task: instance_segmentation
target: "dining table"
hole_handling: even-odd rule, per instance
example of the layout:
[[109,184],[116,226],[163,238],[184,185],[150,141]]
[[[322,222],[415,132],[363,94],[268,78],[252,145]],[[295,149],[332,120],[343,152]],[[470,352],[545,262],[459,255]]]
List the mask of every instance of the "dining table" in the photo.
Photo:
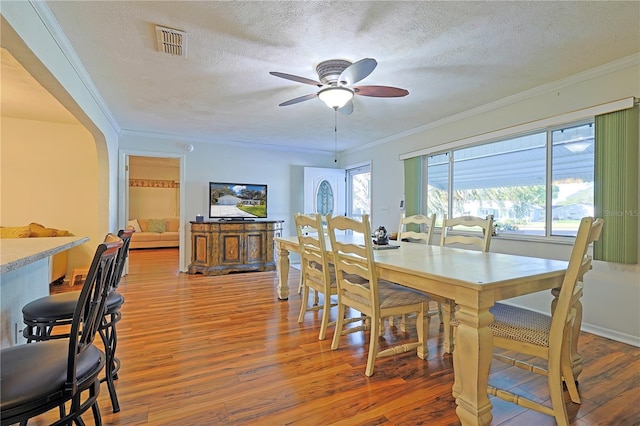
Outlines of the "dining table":
[[[454,375],[452,393],[457,405],[456,413],[463,425],[489,425],[492,420],[492,407],[487,391],[489,373],[493,350],[493,339],[490,327],[493,317],[489,310],[496,302],[519,296],[560,287],[568,265],[567,261],[480,251],[407,242],[390,241],[390,244],[397,245],[398,249],[385,249],[381,247],[374,251],[376,271],[380,278],[454,302],[457,307],[455,314],[457,326],[453,355]],[[277,252],[277,272],[278,276],[277,295],[280,300],[287,300],[289,293],[288,277],[290,265],[289,253],[300,253],[300,248],[297,237],[276,237],[274,240]],[[345,235],[337,237],[344,241],[364,241],[362,235]],[[330,246],[327,238],[328,251]]]

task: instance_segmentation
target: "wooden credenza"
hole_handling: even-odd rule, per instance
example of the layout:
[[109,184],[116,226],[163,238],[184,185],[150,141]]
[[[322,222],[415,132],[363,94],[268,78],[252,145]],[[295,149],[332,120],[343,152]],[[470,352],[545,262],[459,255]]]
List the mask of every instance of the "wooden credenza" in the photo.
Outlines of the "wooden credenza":
[[191,242],[192,246],[191,263],[188,269],[189,274],[201,273],[207,275],[219,275],[234,272],[257,271],[272,271],[276,269],[274,251],[274,237],[280,237],[282,233],[282,221],[215,221],[200,223],[191,221]]

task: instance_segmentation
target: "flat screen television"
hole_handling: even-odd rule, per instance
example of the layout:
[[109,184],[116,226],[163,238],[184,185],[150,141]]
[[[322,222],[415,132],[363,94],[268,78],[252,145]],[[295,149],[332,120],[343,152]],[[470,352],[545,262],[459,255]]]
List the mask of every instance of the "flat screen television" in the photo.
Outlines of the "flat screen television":
[[209,182],[209,217],[224,220],[248,220],[260,218],[267,218],[267,184],[246,184],[230,182]]

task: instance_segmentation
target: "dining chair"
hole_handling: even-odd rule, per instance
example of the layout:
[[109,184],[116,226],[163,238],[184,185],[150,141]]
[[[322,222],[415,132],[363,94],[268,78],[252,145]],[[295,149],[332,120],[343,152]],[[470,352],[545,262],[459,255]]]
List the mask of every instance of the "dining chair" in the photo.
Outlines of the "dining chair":
[[[436,215],[432,214],[431,216],[417,215],[406,216],[402,212],[397,235],[397,241],[404,241],[422,243],[429,245],[431,244],[432,232],[435,227]],[[437,306],[437,310],[429,310],[429,316],[438,315],[442,324],[444,318],[443,317],[442,303],[436,300]],[[400,321],[400,330],[406,332],[406,315],[403,315]],[[389,326],[395,326],[395,317],[389,317]]]
[[[334,275],[327,258],[325,236],[321,216],[317,214],[312,216],[298,213],[294,217],[297,235],[300,246],[302,299],[298,322],[302,324],[307,311],[322,311],[321,325],[319,335],[319,340],[325,340],[327,327],[336,323],[329,323],[330,308],[338,304],[331,302],[331,296],[337,295],[337,289]],[[313,305],[309,306],[309,297],[310,289],[315,291]],[[322,304],[319,304],[318,297],[321,293],[323,297]]]
[[[473,216],[462,216],[451,218],[447,218],[445,214],[443,221],[440,245],[443,246],[453,244],[471,245],[477,247],[484,252],[489,251],[491,240],[494,230],[493,215],[488,215],[485,219]],[[482,236],[478,235],[464,234],[451,234],[449,233],[453,227],[456,227],[456,231],[473,231],[479,228],[482,232]]]
[[[303,289],[304,283],[304,276],[301,272],[300,279],[298,289],[298,294],[301,294]],[[302,230],[303,233],[310,233],[318,232],[315,226],[306,229],[306,225]],[[321,218],[323,226],[323,231],[326,236],[326,216],[321,215]],[[314,294],[314,303],[317,304],[319,299],[317,294]],[[314,213],[305,214],[311,217],[315,217]]]
[[[106,358],[104,353],[93,343],[106,309],[107,299],[116,269],[115,265],[118,253],[123,243],[117,236],[109,234],[103,243],[98,245],[87,276],[74,307],[67,337],[63,339],[51,339],[32,344],[24,344],[2,349],[0,353],[0,417],[2,426],[18,423],[26,426],[27,420],[57,407],[61,418],[55,425],[84,424],[80,416],[91,407],[96,425],[102,424],[97,400],[100,388],[99,374],[105,366]],[[66,406],[69,401],[70,405],[68,414]]]
[[[371,376],[374,372],[374,363],[376,359],[416,350],[418,358],[425,359],[428,354],[427,344],[429,325],[428,305],[430,298],[425,294],[390,282],[379,280],[376,273],[371,236],[371,229],[368,215],[362,215],[362,222],[343,216],[332,217],[328,215],[328,229],[338,289],[338,312],[335,331],[331,346],[332,350],[338,349],[341,336],[364,330],[368,326],[344,327],[344,318],[347,307],[354,309],[369,318],[368,324],[370,328],[369,347],[365,376]],[[379,351],[378,347],[382,318],[417,312],[417,341],[412,341]],[[342,231],[363,235],[364,242],[348,242],[336,235]]]
[[[106,358],[105,376],[101,381],[107,384],[114,413],[120,411],[114,380],[118,379],[118,372],[120,368],[120,360],[116,357],[117,337],[117,329],[116,324],[121,320],[121,308],[124,303],[124,297],[116,291],[123,273],[128,255],[131,238],[134,231],[134,227],[129,227],[118,232],[118,236],[122,241],[122,246],[119,250],[115,263],[116,270],[110,283],[106,309],[98,330],[105,348]],[[73,313],[81,292],[76,291],[56,294],[37,299],[25,305],[22,310],[23,316],[23,322],[27,325],[22,332],[28,343],[70,338],[68,325],[73,321]],[[109,233],[106,238],[110,238]]]
[[[452,218],[448,218],[444,215],[441,233],[440,246],[454,245],[458,247],[465,248],[469,246],[475,247],[484,252],[489,251],[492,236],[494,229],[493,215],[489,215],[485,218],[473,216],[461,216]],[[453,340],[453,325],[451,325],[455,312],[455,303],[451,300],[447,300],[440,305],[442,310],[442,321],[445,325],[444,348],[445,352],[451,353],[454,347]],[[456,227],[456,231],[465,231],[470,233],[460,234],[450,234],[452,227]],[[472,235],[480,229],[483,235]]]
[[[436,215],[432,214],[431,216],[417,215],[406,216],[402,212],[397,235],[397,240],[402,242],[402,239],[423,241],[426,244],[431,244],[432,232],[435,227]],[[412,229],[408,229],[407,225],[414,225]]]
[[[571,336],[576,314],[576,306],[582,293],[584,274],[590,269],[592,258],[587,253],[589,245],[598,239],[603,226],[603,220],[585,216],[581,221],[571,254],[567,270],[560,288],[559,296],[551,310],[551,316],[526,309],[497,302],[490,310],[494,318],[490,326],[493,333],[493,347],[505,349],[508,353],[493,353],[495,359],[531,372],[547,376],[547,384],[551,402],[551,406],[530,399],[526,397],[490,384],[488,388],[488,393],[506,401],[553,416],[559,426],[569,425],[569,421],[563,394],[563,381],[566,386],[572,401],[579,404],[581,402],[571,364]],[[529,357],[534,357],[544,360],[545,368],[541,367],[512,356],[512,352]],[[500,383],[506,383],[500,378]],[[495,377],[502,374],[498,372]]]

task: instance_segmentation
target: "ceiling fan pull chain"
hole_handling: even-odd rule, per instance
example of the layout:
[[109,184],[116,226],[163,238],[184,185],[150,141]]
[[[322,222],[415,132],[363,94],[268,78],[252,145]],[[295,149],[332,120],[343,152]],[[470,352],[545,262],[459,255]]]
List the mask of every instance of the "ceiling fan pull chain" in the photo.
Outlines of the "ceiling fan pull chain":
[[337,163],[337,116],[338,108],[334,106],[334,163]]

